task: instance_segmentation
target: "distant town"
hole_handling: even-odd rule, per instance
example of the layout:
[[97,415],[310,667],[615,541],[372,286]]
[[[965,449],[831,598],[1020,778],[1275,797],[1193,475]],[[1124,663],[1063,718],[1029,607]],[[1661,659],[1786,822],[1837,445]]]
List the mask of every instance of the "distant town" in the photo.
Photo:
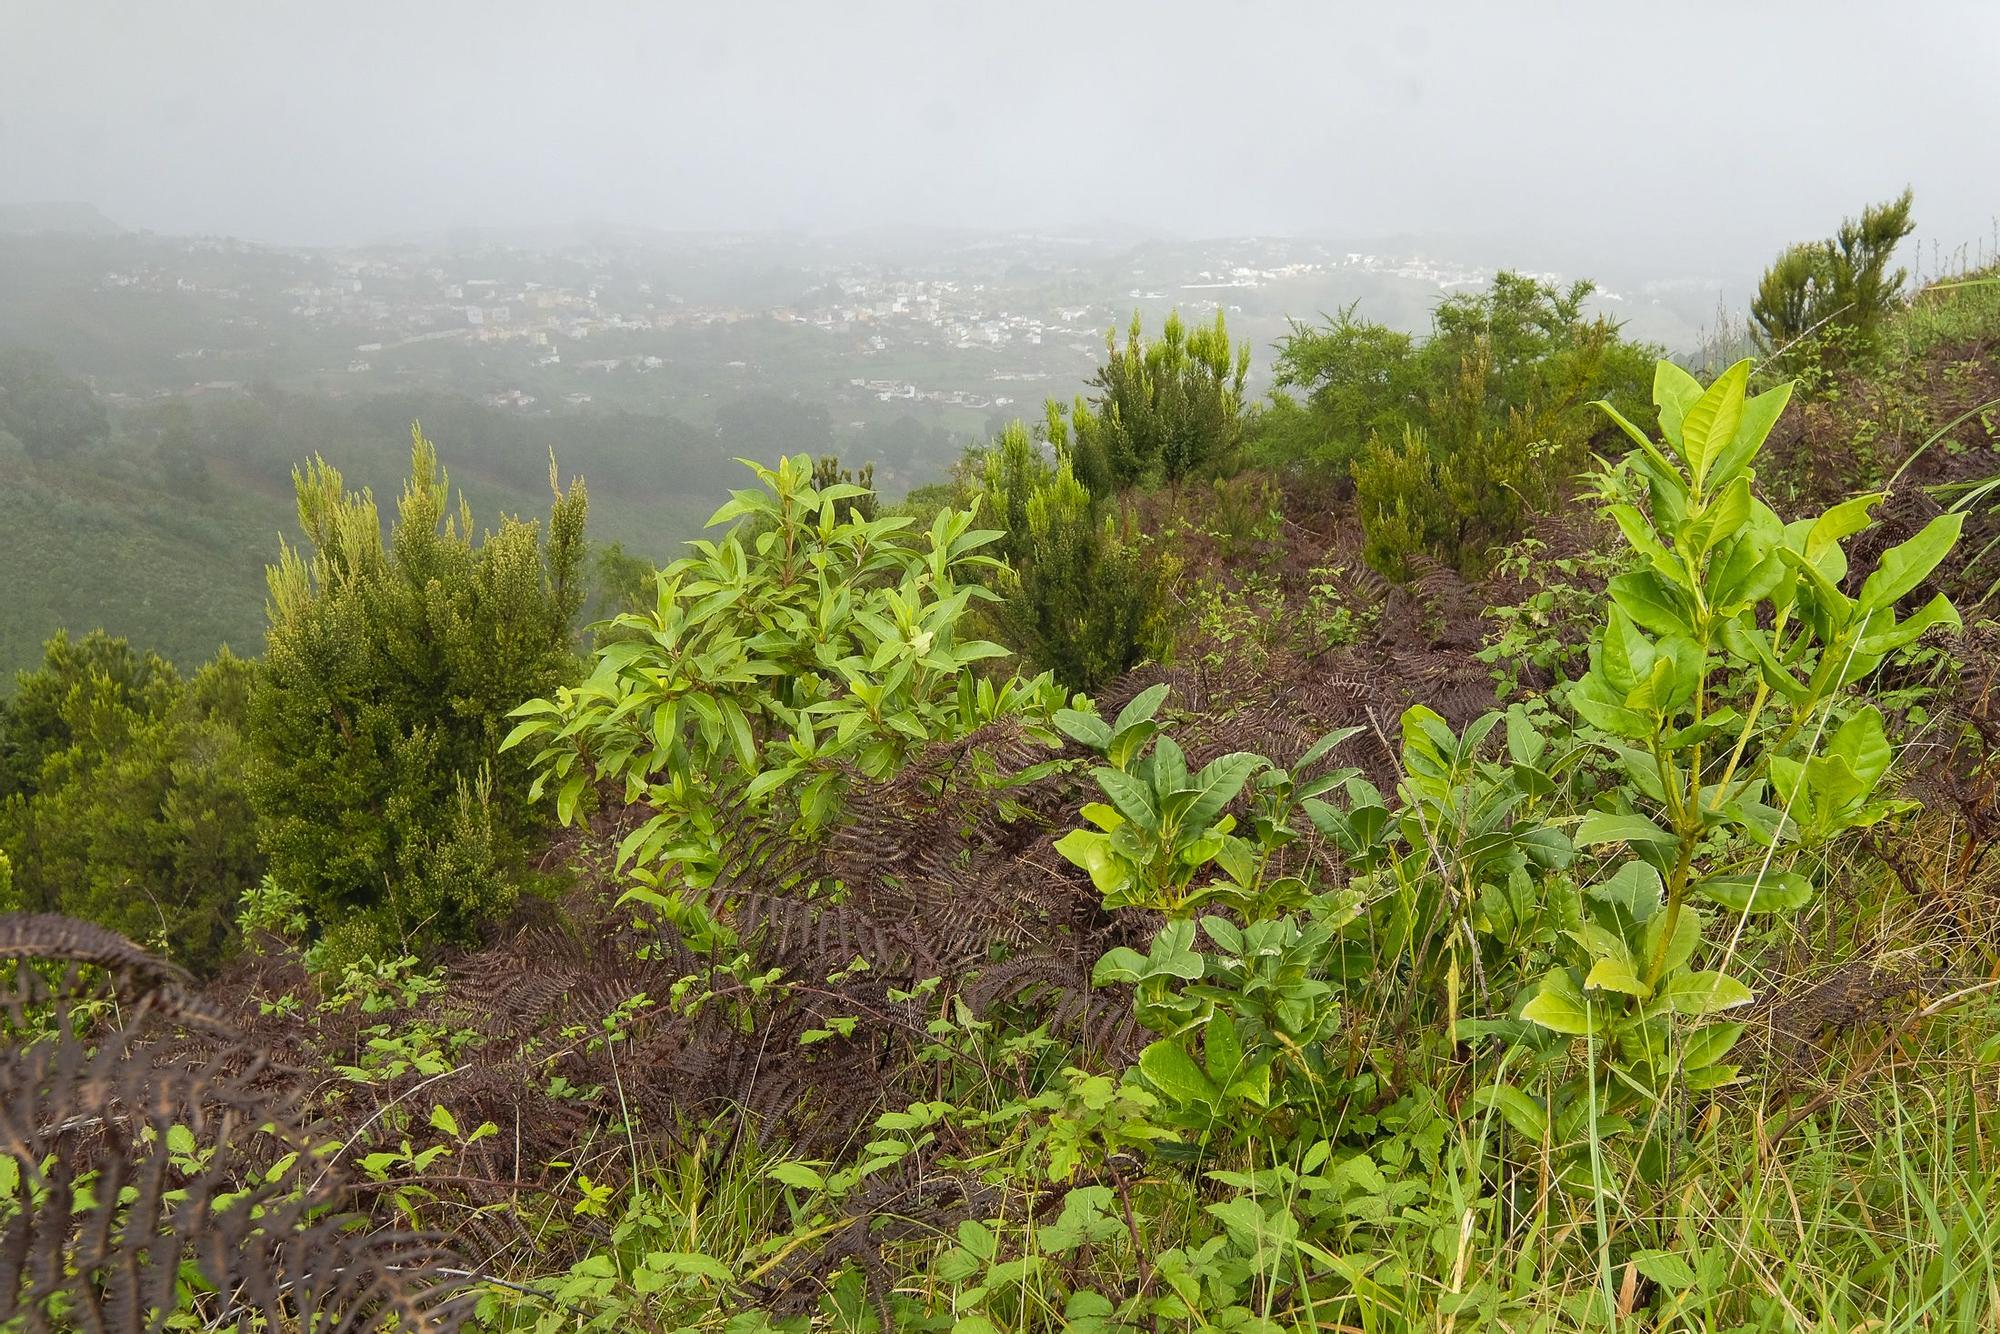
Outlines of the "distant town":
[[[342,250],[287,249],[220,240],[125,234],[93,240],[104,261],[87,278],[93,305],[144,324],[168,317],[175,336],[170,367],[142,357],[100,359],[88,373],[113,406],[136,406],[170,395],[238,394],[261,382],[347,395],[412,385],[450,389],[515,413],[673,411],[699,420],[702,403],[754,388],[823,404],[849,427],[912,410],[943,430],[978,431],[992,414],[1037,413],[1041,399],[1076,393],[1102,356],[1105,334],[1139,314],[1152,326],[1174,307],[1192,321],[1224,310],[1234,330],[1266,347],[1288,322],[1359,302],[1369,316],[1418,329],[1439,298],[1489,282],[1491,270],[1419,253],[1386,253],[1280,238],[1116,245],[1095,239],[1030,235],[973,238],[903,247],[766,237],[643,235],[538,243],[466,237]],[[1707,283],[1656,283],[1634,294],[1600,288],[1595,299],[1642,334],[1666,341],[1689,334],[1716,300]]]

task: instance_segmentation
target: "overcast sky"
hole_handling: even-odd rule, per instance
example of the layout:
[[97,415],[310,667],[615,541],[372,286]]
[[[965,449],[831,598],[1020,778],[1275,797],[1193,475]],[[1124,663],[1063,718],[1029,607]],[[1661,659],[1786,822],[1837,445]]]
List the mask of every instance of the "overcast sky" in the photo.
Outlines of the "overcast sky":
[[1842,214],[1913,184],[1921,237],[1988,238],[2000,203],[2000,3],[1476,3],[1148,0],[638,3],[628,0],[0,0],[0,200],[88,200],[127,226],[288,242],[342,242],[464,224],[537,225],[597,220],[676,228],[843,230],[901,223],[1022,228],[1112,222],[1183,234],[1274,232],[1342,237],[1400,233],[1533,239],[1603,254],[1643,247],[1676,257],[1766,255],[1784,240],[1828,233]]

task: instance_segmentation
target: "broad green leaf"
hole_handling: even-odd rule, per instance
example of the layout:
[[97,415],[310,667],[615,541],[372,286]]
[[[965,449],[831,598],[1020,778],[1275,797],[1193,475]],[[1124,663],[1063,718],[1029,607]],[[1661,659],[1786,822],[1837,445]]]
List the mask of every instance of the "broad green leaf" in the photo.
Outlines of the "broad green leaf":
[[966,1251],[982,1261],[991,1261],[997,1252],[997,1241],[993,1232],[982,1223],[972,1219],[960,1220],[957,1230],[958,1244]]
[[1092,770],[1093,776],[1121,815],[1142,829],[1152,831],[1158,827],[1160,816],[1153,803],[1153,794],[1146,784],[1122,770],[1101,766]]
[[1223,917],[1211,915],[1200,918],[1200,924],[1205,933],[1222,949],[1233,956],[1243,954],[1243,931],[1237,926]]
[[1140,1055],[1139,1068],[1143,1076],[1164,1096],[1180,1106],[1196,1105],[1213,1108],[1219,1096],[1218,1088],[1176,1038],[1164,1038],[1149,1044]]
[[1641,627],[1658,635],[1688,635],[1690,628],[1669,583],[1655,571],[1648,570],[1616,576],[1608,582],[1607,591],[1614,604]]
[[1622,693],[1613,699],[1603,699],[1601,690],[1609,690],[1600,673],[1591,672],[1570,696],[1570,706],[1584,721],[1606,733],[1631,740],[1642,740],[1652,737],[1654,730],[1651,720],[1644,715],[1624,706]]
[[1729,1063],[1718,1063],[1684,1073],[1682,1084],[1689,1092],[1700,1092],[1744,1082],[1740,1074],[1740,1066]]
[[1129,947],[1120,946],[1109,950],[1097,960],[1092,972],[1092,985],[1098,987],[1139,982],[1145,976],[1147,959]]
[[[646,1257],[646,1266],[656,1266],[667,1271],[708,1279],[721,1284],[733,1283],[735,1276],[729,1268],[714,1258],[703,1254],[684,1252],[654,1252]],[[648,1272],[643,1268],[638,1273]]]
[[[1677,471],[1651,439],[1607,400],[1596,400],[1592,405],[1603,411],[1635,444],[1643,456],[1655,488],[1663,486],[1672,489],[1677,499],[1685,500],[1686,486]],[[1678,446],[1678,426],[1669,438]]]
[[1581,848],[1621,842],[1642,843],[1674,842],[1674,836],[1661,828],[1650,819],[1640,814],[1591,811],[1584,815],[1572,840],[1576,847]]
[[1627,696],[1644,682],[1652,671],[1656,650],[1631,617],[1615,604],[1601,634],[1599,664],[1607,682],[1620,697]]
[[1676,1013],[1693,1016],[1705,1015],[1751,1003],[1755,997],[1740,980],[1714,970],[1676,975],[1660,987],[1658,995]]
[[[1813,756],[1802,768],[1806,785],[1814,800],[1815,816],[1822,825],[1865,795],[1869,789],[1848,758],[1837,754]],[[1792,789],[1789,783],[1783,790],[1790,798]],[[1833,832],[1824,827],[1820,832]],[[1778,771],[1774,765],[1774,781]]]
[[1160,705],[1169,693],[1170,687],[1168,683],[1159,683],[1142,692],[1131,700],[1121,711],[1112,725],[1112,732],[1117,733],[1136,723],[1152,720]]
[[1786,565],[1775,549],[1776,544],[1747,532],[1738,536],[1723,560],[1711,563],[1708,579],[1708,599],[1713,612],[1720,617],[1733,617],[1761,600],[1771,597],[1782,589],[1788,576]]
[[1271,1105],[1272,1086],[1270,1057],[1266,1056],[1240,1070],[1236,1077],[1227,1084],[1224,1091],[1226,1097],[1242,1099],[1267,1108]]
[[1590,899],[1611,906],[1624,920],[1643,926],[1663,905],[1663,888],[1659,872],[1644,861],[1627,861],[1607,880],[1589,887],[1585,892]]
[[1205,957],[1193,948],[1195,924],[1192,920],[1182,919],[1165,923],[1152,940],[1145,963],[1145,977],[1172,976],[1188,980],[1200,979],[1205,969]]
[[1261,756],[1246,752],[1234,752],[1213,760],[1192,778],[1192,799],[1180,813],[1181,829],[1190,832],[1205,830],[1226,805],[1235,797],[1256,770],[1269,763]]
[[1716,479],[1718,486],[1706,504],[1697,522],[1690,526],[1695,548],[1704,554],[1718,544],[1737,535],[1751,515],[1752,499],[1749,477],[1738,476],[1723,485]]
[[1886,655],[1906,646],[1934,627],[1945,626],[1955,629],[1962,624],[1959,614],[1945,594],[1939,593],[1920,610],[1899,622],[1895,622],[1892,609],[1885,608],[1874,614],[1869,623],[1870,627],[1887,622],[1886,628],[1864,633],[1858,647],[1858,654],[1873,656]]
[[1761,885],[1755,875],[1745,874],[1715,876],[1699,882],[1693,887],[1695,893],[1735,913],[1759,913],[1793,911],[1809,903],[1813,892],[1811,883],[1804,875],[1794,871],[1769,871],[1763,876]]
[[1704,924],[1701,915],[1692,907],[1684,903],[1677,914],[1672,915],[1673,936],[1665,942],[1664,954],[1660,947],[1671,915],[1658,912],[1645,923],[1637,951],[1638,957],[1649,962],[1658,959],[1660,976],[1669,975],[1678,971],[1690,960],[1702,941]]
[[1712,466],[1714,478],[1719,482],[1727,482],[1750,463],[1769,435],[1791,398],[1794,383],[1788,381],[1766,392],[1747,399],[1744,403],[1741,417],[1731,443],[1719,452]]
[[1243,1062],[1244,1053],[1234,1020],[1226,1011],[1217,1010],[1210,1020],[1205,1033],[1205,1058],[1206,1074],[1219,1086],[1227,1086],[1237,1073]]
[[1679,1291],[1695,1286],[1697,1279],[1694,1268],[1677,1252],[1656,1249],[1636,1251],[1632,1257],[1632,1262],[1640,1274],[1668,1291]]
[[1074,864],[1088,872],[1095,888],[1102,894],[1108,895],[1123,889],[1128,878],[1120,859],[1111,851],[1109,836],[1096,831],[1079,829],[1071,831],[1054,844],[1056,851]]
[[1663,358],[1657,361],[1653,389],[1653,400],[1658,411],[1663,435],[1677,448],[1683,447],[1683,425],[1687,413],[1702,396],[1703,388],[1697,379],[1676,363]]
[[750,724],[739,705],[731,698],[725,697],[720,700],[720,712],[737,757],[745,769],[755,769],[757,760],[757,748]]
[[1546,975],[1538,992],[1522,1009],[1522,1017],[1543,1027],[1562,1034],[1581,1036],[1594,1031],[1597,1020],[1591,1013],[1586,999],[1566,970],[1558,968]]
[[1599,959],[1592,967],[1584,982],[1585,989],[1611,990],[1643,1000],[1649,998],[1651,991],[1638,976],[1631,963],[1625,960],[1607,957]]
[[1152,763],[1151,781],[1156,792],[1172,793],[1188,786],[1185,756],[1180,746],[1171,736],[1161,735],[1155,748]]
[[1475,1090],[1472,1100],[1475,1106],[1494,1109],[1518,1133],[1533,1144],[1547,1143],[1548,1135],[1547,1114],[1542,1104],[1516,1087],[1506,1084],[1488,1084]]
[[1096,750],[1103,751],[1110,744],[1113,734],[1111,727],[1098,715],[1067,708],[1056,711],[1052,720],[1057,728],[1072,740]]
[[1583,947],[1593,961],[1605,958],[1617,959],[1629,964],[1632,958],[1629,946],[1622,933],[1606,927],[1586,916],[1579,921],[1576,927],[1564,933]]
[[768,1168],[765,1174],[771,1179],[786,1185],[804,1189],[820,1190],[825,1188],[825,1181],[820,1173],[806,1164],[797,1162],[780,1162]]
[[1705,1025],[1692,1031],[1683,1038],[1680,1050],[1680,1062],[1683,1070],[1697,1070],[1714,1064],[1728,1054],[1744,1031],[1745,1025],[1739,1022],[1724,1022]]
[[547,729],[550,725],[546,719],[537,719],[531,718],[515,726],[507,735],[498,749],[503,752],[512,748],[524,739]]
[[1349,726],[1331,730],[1320,737],[1289,766],[1295,772],[1304,770],[1337,746],[1364,731],[1361,726]]
[[1724,645],[1737,657],[1756,663],[1765,684],[1796,704],[1805,698],[1808,687],[1799,682],[1777,657],[1770,644],[1766,631],[1752,623],[1747,615],[1722,622],[1719,633]]
[[1634,506],[1623,504],[1615,504],[1606,507],[1605,511],[1617,524],[1631,546],[1650,561],[1654,569],[1670,579],[1685,578],[1685,570],[1679,560],[1661,544],[1648,521]]
[[1871,705],[1858,712],[1841,725],[1827,746],[1825,753],[1845,759],[1866,790],[1871,789],[1887,770],[1892,758],[1892,750],[1884,732],[1882,716],[1878,709]]
[[[1873,492],[1851,498],[1831,507],[1812,522],[1806,533],[1802,553],[1808,561],[1819,565],[1822,557],[1844,539],[1868,528],[1871,522],[1870,511],[1887,497],[1885,492]],[[1828,571],[1829,577],[1838,578],[1844,574],[1844,570]]]
[[1915,536],[1884,553],[1876,569],[1864,583],[1857,600],[1865,613],[1891,606],[1922,582],[1949,553],[1958,540],[1965,516],[1963,512],[1951,512],[1937,517]]
[[1683,454],[1696,487],[1700,491],[1715,460],[1733,441],[1743,414],[1743,403],[1751,362],[1746,358],[1733,365],[1714,380],[1695,403],[1688,407],[1683,422]]

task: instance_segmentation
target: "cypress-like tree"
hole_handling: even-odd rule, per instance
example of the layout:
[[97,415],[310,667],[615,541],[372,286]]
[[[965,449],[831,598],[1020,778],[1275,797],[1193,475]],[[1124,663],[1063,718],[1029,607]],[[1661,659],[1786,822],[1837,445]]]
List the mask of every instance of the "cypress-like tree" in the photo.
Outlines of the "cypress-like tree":
[[[1121,349],[1113,332],[1106,332],[1107,359],[1090,382],[1095,391],[1086,407],[1081,399],[1071,417],[1079,438],[1079,472],[1097,496],[1152,480],[1172,483],[1229,466],[1243,437],[1244,387],[1250,363],[1250,344],[1233,345],[1220,309],[1212,326],[1188,328],[1177,312],[1169,313],[1160,339],[1146,340],[1136,312]],[[1106,485],[1089,478],[1100,472]]]
[[1121,526],[1115,500],[1100,499],[1079,477],[1076,466],[1078,438],[1068,433],[1060,408],[1051,404],[1048,420],[1053,463],[1019,421],[1010,424],[986,451],[978,480],[983,514],[1006,527],[998,549],[1010,566],[1001,581],[1006,597],[996,615],[1002,637],[1036,666],[1052,670],[1064,686],[1088,691],[1145,660],[1162,656],[1171,644],[1165,596],[1166,572],[1139,544],[1128,515]]
[[549,480],[554,496],[545,537],[538,522],[510,517],[475,541],[471,511],[461,495],[455,516],[448,509],[449,481],[422,429],[413,426],[411,472],[387,543],[372,494],[347,492],[339,472],[319,458],[294,476],[305,550],[284,546],[270,570],[266,660],[251,703],[251,736],[259,761],[253,789],[273,878],[301,898],[317,931],[337,938],[329,962],[367,950],[458,939],[513,900],[521,841],[546,817],[524,801],[529,779],[520,755],[499,753],[511,709],[572,679],[578,668],[571,628],[584,596],[586,496],[580,480],[561,491],[552,457]]
[[1822,330],[1849,330],[1859,349],[1870,345],[1908,277],[1906,269],[1888,269],[1896,246],[1913,231],[1913,193],[1908,188],[1896,199],[1866,207],[1859,218],[1845,219],[1833,238],[1790,245],[1764,274],[1751,306],[1752,332],[1761,349],[1768,352]]
[[0,710],[0,730],[6,733],[9,775],[0,798],[0,844],[17,869],[15,899],[20,908],[84,917],[161,948],[179,962],[203,972],[221,963],[232,943],[237,902],[262,871],[247,792],[241,724],[254,665],[225,652],[185,683],[161,658],[134,653],[125,641],[96,632],[74,643],[60,633],[48,643],[42,668],[19,675],[16,697]]

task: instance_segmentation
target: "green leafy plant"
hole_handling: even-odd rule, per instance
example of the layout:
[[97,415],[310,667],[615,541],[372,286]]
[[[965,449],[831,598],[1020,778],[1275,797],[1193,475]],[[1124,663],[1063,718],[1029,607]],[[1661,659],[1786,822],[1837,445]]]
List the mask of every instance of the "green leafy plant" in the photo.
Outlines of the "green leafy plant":
[[832,819],[849,772],[883,778],[919,745],[963,736],[1002,718],[1043,716],[1064,698],[1049,678],[981,680],[970,669],[1005,652],[999,645],[960,634],[971,603],[995,596],[973,577],[997,565],[983,550],[1002,534],[974,527],[977,510],[940,510],[927,533],[914,534],[907,515],[868,519],[849,505],[863,490],[850,482],[815,488],[811,461],[802,455],[770,468],[748,463],[760,486],[739,490],[710,523],[744,523],[719,541],[704,540],[658,574],[655,609],[613,618],[621,636],[600,648],[586,680],[521,706],[503,749],[539,742],[532,795],[552,792],[560,820],[581,819],[591,780],[608,780],[656,812],[625,838],[619,857],[644,881],[638,894],[660,907],[681,876],[701,885],[716,866],[718,821],[740,804],[765,812],[776,827],[808,838]]
[[250,770],[260,843],[273,874],[302,898],[328,968],[391,947],[464,943],[483,921],[511,905],[522,881],[521,845],[546,819],[523,800],[527,766],[501,753],[507,715],[522,699],[547,693],[576,674],[571,622],[582,601],[586,497],[580,481],[562,491],[551,457],[548,525],[510,518],[482,540],[463,496],[453,513],[449,480],[429,439],[412,426],[410,469],[387,540],[373,494],[347,491],[340,471],[318,459],[294,477],[304,550],[285,546],[268,574],[271,613],[265,656],[250,696],[247,734],[257,760]]
[[[1570,1039],[1581,1039],[1586,1058],[1542,1100],[1496,1090],[1497,1107],[1529,1137],[1569,1144],[1586,1121],[1597,1138],[1627,1127],[1639,1132],[1654,1173],[1673,1088],[1704,1089],[1733,1081],[1739,1071],[1725,1060],[1742,1026],[1712,1017],[1753,999],[1751,989],[1728,968],[1752,915],[1796,910],[1812,897],[1810,877],[1777,857],[1874,823],[1898,808],[1877,793],[1891,756],[1878,710],[1855,706],[1843,692],[1933,626],[1956,625],[1957,615],[1942,594],[1905,617],[1896,608],[1950,552],[1962,520],[1947,514],[1884,556],[1852,596],[1840,587],[1850,576],[1841,542],[1865,530],[1879,493],[1844,502],[1816,518],[1785,523],[1752,493],[1754,458],[1789,397],[1789,386],[1748,397],[1749,362],[1739,363],[1706,387],[1664,361],[1654,383],[1663,445],[1609,410],[1638,448],[1631,463],[1648,487],[1650,513],[1619,503],[1609,510],[1644,567],[1610,580],[1608,616],[1592,647],[1590,670],[1568,699],[1579,718],[1604,735],[1627,789],[1584,815],[1570,836],[1579,849],[1623,849],[1583,891],[1584,919],[1565,932],[1569,957],[1548,970],[1518,1001],[1519,1017],[1565,1041],[1538,1049],[1561,1063]],[[1719,952],[1706,931],[1713,922],[1730,926]]]
[[[1101,751],[1110,763],[1091,771],[1109,803],[1087,803],[1081,815],[1096,828],[1073,830],[1055,844],[1061,855],[1089,872],[1107,907],[1143,907],[1179,918],[1217,902],[1246,908],[1291,887],[1265,883],[1269,854],[1289,834],[1283,811],[1266,812],[1257,831],[1263,847],[1233,833],[1237,821],[1224,811],[1270,761],[1249,752],[1232,752],[1190,772],[1182,749],[1153,720],[1169,689],[1161,684],[1139,694],[1110,725],[1094,715],[1067,709],[1056,714],[1054,722],[1075,740]],[[1264,790],[1283,806],[1310,798],[1353,775],[1349,770],[1323,775],[1294,789],[1287,774]],[[1301,758],[1299,767],[1308,766],[1359,729],[1349,729],[1324,738]],[[1193,883],[1214,865],[1223,875],[1205,885]]]

